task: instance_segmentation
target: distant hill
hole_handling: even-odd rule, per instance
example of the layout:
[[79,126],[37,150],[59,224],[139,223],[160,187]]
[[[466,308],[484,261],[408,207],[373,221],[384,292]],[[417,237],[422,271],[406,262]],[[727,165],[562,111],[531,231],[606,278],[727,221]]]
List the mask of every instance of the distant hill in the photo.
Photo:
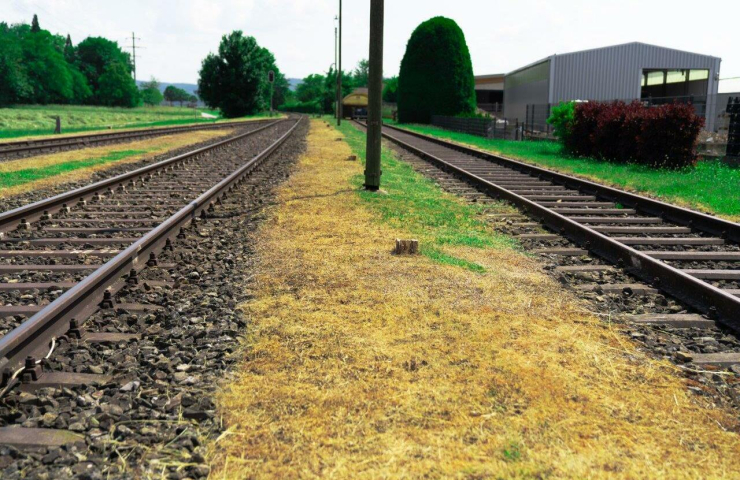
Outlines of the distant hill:
[[[166,87],[172,85],[176,87],[184,90],[191,94],[197,94],[195,93],[198,88],[197,84],[181,83],[172,83],[160,82],[160,91],[164,92]],[[302,83],[302,79],[296,78],[288,78],[289,86],[291,90],[295,90],[298,85]],[[142,80],[138,80],[136,85],[140,86],[147,81]]]

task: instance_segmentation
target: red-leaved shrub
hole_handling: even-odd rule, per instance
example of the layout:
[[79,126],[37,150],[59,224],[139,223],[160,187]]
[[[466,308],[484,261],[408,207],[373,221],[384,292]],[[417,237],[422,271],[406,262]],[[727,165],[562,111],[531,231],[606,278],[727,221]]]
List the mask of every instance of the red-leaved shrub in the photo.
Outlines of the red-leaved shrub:
[[647,107],[636,101],[630,103],[618,102],[591,102],[581,103],[576,106],[572,130],[565,144],[566,149],[572,154],[578,156],[588,156],[623,163],[639,163],[658,168],[671,168],[676,169],[694,165],[697,159],[696,150],[697,139],[704,123],[703,119],[695,115],[694,109],[691,105],[675,103],[651,107]]
[[638,140],[637,161],[654,167],[665,168],[681,168],[695,165],[697,160],[696,149],[699,135],[704,125],[704,119],[695,115],[693,106],[686,104],[673,103],[647,109],[643,117],[643,123]]
[[572,131],[565,142],[565,148],[574,155],[579,156],[594,156],[596,153],[594,149],[594,134],[597,129],[597,122],[605,104],[598,102],[577,103],[575,110]]

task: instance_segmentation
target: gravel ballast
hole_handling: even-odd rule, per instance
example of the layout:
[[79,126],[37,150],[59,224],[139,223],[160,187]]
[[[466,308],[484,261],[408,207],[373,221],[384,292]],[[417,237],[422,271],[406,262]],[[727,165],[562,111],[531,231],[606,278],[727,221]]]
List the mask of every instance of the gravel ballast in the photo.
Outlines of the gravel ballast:
[[[0,424],[67,429],[84,435],[84,442],[59,448],[44,448],[36,452],[20,451],[10,447],[0,447],[0,469],[3,478],[205,478],[209,473],[202,441],[222,433],[213,401],[214,393],[237,359],[232,355],[239,347],[239,337],[245,333],[248,321],[235,306],[246,299],[246,286],[249,282],[254,230],[262,218],[261,210],[270,202],[273,189],[285,179],[304,147],[307,126],[305,121],[274,156],[227,198],[205,222],[199,221],[187,233],[187,238],[176,242],[174,251],[163,253],[158,260],[162,264],[175,264],[173,269],[150,268],[142,271],[138,285],[129,285],[117,294],[116,303],[144,303],[152,306],[150,311],[132,312],[120,307],[99,312],[87,321],[86,329],[92,332],[115,332],[136,334],[141,338],[112,344],[60,343],[47,362],[46,370],[111,375],[114,379],[105,384],[61,389],[44,389],[29,393],[12,392],[0,405]],[[126,165],[129,170],[141,165]]]

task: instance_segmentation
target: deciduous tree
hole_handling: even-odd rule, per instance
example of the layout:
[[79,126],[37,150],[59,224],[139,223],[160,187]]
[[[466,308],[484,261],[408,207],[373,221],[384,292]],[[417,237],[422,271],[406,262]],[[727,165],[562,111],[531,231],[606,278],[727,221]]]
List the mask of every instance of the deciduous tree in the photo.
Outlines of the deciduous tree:
[[139,93],[130,75],[130,71],[126,66],[119,62],[115,62],[108,65],[99,79],[99,83],[97,96],[101,104],[111,106],[129,107],[134,107],[138,105],[140,100]]
[[151,106],[159,105],[163,101],[163,96],[160,90],[160,83],[156,78],[152,77],[148,82],[144,82],[140,87],[140,93],[142,101],[145,104]]
[[224,116],[231,118],[256,113],[268,108],[269,96],[269,86],[267,82],[267,72],[271,69],[276,69],[273,55],[268,50],[260,47],[254,37],[244,35],[242,31],[235,31],[230,34],[223,36],[217,54],[210,54],[203,60],[198,83],[200,97],[210,108],[219,108]]
[[397,102],[398,77],[392,77],[385,80],[385,83],[382,95],[383,102],[393,103]]
[[115,63],[120,64],[123,68],[129,72],[130,85],[125,86],[126,90],[137,90],[134,80],[131,77],[132,67],[130,55],[126,52],[122,51],[120,47],[117,43],[101,37],[88,37],[78,44],[76,48],[77,65],[80,71],[86,76],[88,83],[94,94],[93,103],[106,104],[110,104],[109,99],[101,97],[99,89],[99,80],[109,66]]
[[363,59],[358,62],[357,68],[353,72],[352,76],[355,87],[368,87],[369,71],[369,62],[367,59]]

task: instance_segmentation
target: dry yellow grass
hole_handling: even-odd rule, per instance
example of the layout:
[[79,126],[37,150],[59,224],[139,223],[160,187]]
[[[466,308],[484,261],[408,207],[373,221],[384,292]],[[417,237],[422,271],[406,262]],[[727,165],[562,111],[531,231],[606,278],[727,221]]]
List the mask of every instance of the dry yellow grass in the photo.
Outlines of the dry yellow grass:
[[281,203],[261,230],[258,244],[259,270],[254,300],[242,306],[251,318],[243,362],[235,380],[217,397],[227,430],[211,447],[212,478],[638,478],[740,478],[740,445],[735,420],[729,413],[696,404],[670,365],[645,358],[618,330],[589,314],[554,282],[540,273],[535,261],[511,250],[454,248],[450,253],[472,259],[488,268],[485,274],[433,262],[427,258],[390,256],[393,239],[405,236],[382,225],[350,188],[350,178],[363,170],[358,163],[345,161],[350,149],[334,141],[338,133],[313,120],[308,151],[279,195]]
[[233,133],[233,129],[199,131],[155,138],[145,140],[63,152],[37,156],[0,163],[0,174],[31,169],[40,169],[57,165],[88,161],[92,159],[97,159],[116,152],[129,151],[145,151],[146,153],[135,154],[115,161],[94,166],[76,169],[60,174],[10,187],[0,189],[0,198],[6,197],[66,182],[82,180],[90,177],[94,172],[127,163],[133,163],[153,157],[174,149],[220,137]]

